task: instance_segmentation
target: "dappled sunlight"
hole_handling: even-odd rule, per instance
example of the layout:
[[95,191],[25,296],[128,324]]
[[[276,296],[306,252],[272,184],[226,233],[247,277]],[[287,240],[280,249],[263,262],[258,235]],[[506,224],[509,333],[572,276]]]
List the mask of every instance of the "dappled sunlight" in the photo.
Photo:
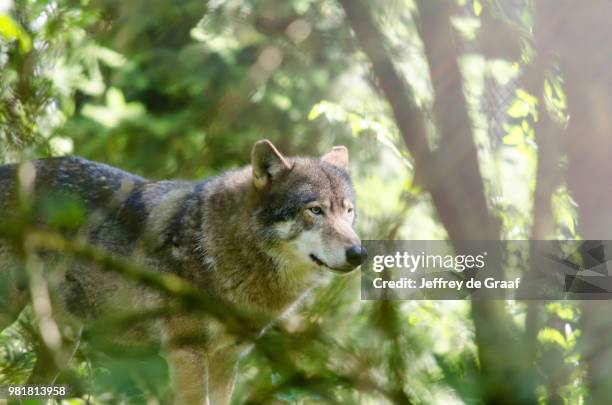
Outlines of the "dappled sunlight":
[[[457,254],[466,253],[470,241],[528,241],[499,253],[488,270],[495,274],[543,275],[534,240],[553,240],[575,278],[584,274],[608,280],[606,242],[612,232],[612,76],[608,41],[612,11],[605,0],[578,3],[567,0],[404,0],[384,2],[345,0],[232,1],[162,0],[0,0],[0,395],[4,384],[62,384],[70,387],[70,403],[189,403],[208,399],[209,405],[253,403],[432,404],[513,403],[607,404],[612,396],[612,351],[607,290],[597,290],[596,300],[574,300],[568,279],[551,271],[538,281],[548,287],[563,286],[564,301],[477,299],[450,300],[402,299],[384,292],[371,301],[365,291],[368,241],[446,241]],[[477,277],[469,265],[455,276],[461,281]],[[578,241],[569,253],[563,241]]]

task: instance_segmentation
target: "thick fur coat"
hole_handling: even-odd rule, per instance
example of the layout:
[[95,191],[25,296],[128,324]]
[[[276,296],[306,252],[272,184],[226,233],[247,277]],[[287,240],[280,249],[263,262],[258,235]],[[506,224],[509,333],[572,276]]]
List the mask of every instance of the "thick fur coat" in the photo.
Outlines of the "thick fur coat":
[[[321,158],[286,158],[267,140],[254,144],[250,165],[201,182],[171,181],[150,181],[115,168],[76,157],[51,158],[15,165],[0,166],[0,212],[4,218],[16,218],[22,208],[25,192],[38,227],[53,227],[54,219],[48,207],[75,208],[83,214],[61,223],[62,233],[82,238],[112,254],[133,259],[156,271],[176,274],[197,286],[203,293],[219,297],[241,309],[276,317],[288,309],[328,270],[338,273],[349,272],[362,262],[366,254],[353,228],[355,217],[355,196],[348,173],[348,153],[345,147],[336,147]],[[164,342],[178,404],[227,404],[230,399],[238,359],[244,347],[223,331],[222,325],[204,316],[185,314],[164,319],[147,332]],[[75,263],[67,271],[58,289],[64,309],[82,320],[131,308],[146,309],[161,304],[163,297],[114,273],[103,271],[88,263]],[[13,251],[0,238],[0,327],[8,326],[27,302],[27,283]],[[178,338],[187,333],[204,337],[201,341],[177,344]]]

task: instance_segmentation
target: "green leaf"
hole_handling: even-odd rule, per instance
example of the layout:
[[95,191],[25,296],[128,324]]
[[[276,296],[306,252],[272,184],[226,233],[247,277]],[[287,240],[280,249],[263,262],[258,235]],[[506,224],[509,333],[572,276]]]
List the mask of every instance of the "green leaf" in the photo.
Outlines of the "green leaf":
[[529,104],[523,100],[518,99],[508,108],[507,113],[510,117],[515,118],[520,118],[525,117],[529,114],[530,108]]
[[524,90],[520,88],[516,90],[516,93],[519,99],[524,101],[530,105],[534,107],[537,103],[537,98]]
[[482,12],[483,8],[482,4],[479,0],[475,0],[473,3],[473,9],[476,16],[480,16]]
[[99,106],[87,104],[83,107],[82,114],[105,126],[110,128],[115,127],[122,121],[137,118],[147,112],[141,103],[133,102],[126,103],[123,93],[118,88],[111,88],[107,91],[106,98],[106,106]]
[[318,118],[324,111],[324,102],[320,102],[320,103],[315,104],[311,109],[307,117],[309,121],[310,120],[314,120]]
[[563,349],[567,349],[568,347],[567,343],[563,335],[558,330],[551,328],[544,328],[538,332],[538,341],[542,343],[555,344],[563,348]]
[[0,35],[4,37],[8,41],[18,41],[20,50],[23,53],[27,53],[31,48],[31,40],[29,36],[9,15],[5,14],[0,14]]
[[100,46],[96,46],[96,52],[98,59],[108,66],[114,68],[118,68],[124,66],[126,60],[124,56],[117,52],[108,48]]
[[510,131],[503,139],[503,143],[507,145],[519,145],[524,143],[525,139],[525,135],[523,131],[520,126],[517,125],[512,127]]

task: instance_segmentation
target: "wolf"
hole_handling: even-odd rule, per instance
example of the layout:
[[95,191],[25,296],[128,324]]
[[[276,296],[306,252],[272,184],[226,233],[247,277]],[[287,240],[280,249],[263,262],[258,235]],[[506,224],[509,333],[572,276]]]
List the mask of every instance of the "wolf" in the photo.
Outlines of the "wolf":
[[[368,255],[354,229],[356,215],[355,194],[348,171],[349,155],[346,147],[336,146],[321,157],[284,157],[270,141],[263,139],[253,145],[250,165],[201,181],[151,181],[110,166],[76,157],[47,158],[18,165],[0,165],[0,217],[16,218],[25,189],[30,193],[30,207],[39,226],[48,226],[54,219],[45,216],[45,200],[65,207],[67,197],[82,208],[86,215],[76,216],[63,232],[81,237],[110,254],[144,263],[153,271],[178,275],[196,287],[204,294],[220,297],[235,307],[277,318],[293,307],[325,273],[345,274],[357,268]],[[239,359],[246,348],[210,317],[188,313],[164,317],[148,334],[163,342],[176,404],[223,405],[230,402]],[[100,314],[119,312],[125,308],[150,308],[164,300],[158,294],[113,272],[104,271],[95,264],[75,262],[66,272],[58,288],[62,309],[83,322]],[[10,324],[28,301],[28,288],[11,246],[0,238],[0,329]],[[194,334],[207,337],[198,341],[179,341],[182,335]]]

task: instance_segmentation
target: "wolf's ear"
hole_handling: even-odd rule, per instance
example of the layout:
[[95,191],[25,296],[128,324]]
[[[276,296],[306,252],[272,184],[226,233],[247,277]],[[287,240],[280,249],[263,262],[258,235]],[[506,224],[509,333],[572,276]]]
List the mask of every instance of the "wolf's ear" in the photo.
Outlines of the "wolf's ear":
[[255,187],[260,189],[266,186],[269,182],[285,170],[290,170],[292,166],[275,147],[270,141],[264,139],[256,142],[252,149],[251,158],[253,171],[254,183]]
[[348,171],[349,156],[348,149],[344,146],[334,146],[331,150],[321,157],[321,160],[336,166],[344,170]]

